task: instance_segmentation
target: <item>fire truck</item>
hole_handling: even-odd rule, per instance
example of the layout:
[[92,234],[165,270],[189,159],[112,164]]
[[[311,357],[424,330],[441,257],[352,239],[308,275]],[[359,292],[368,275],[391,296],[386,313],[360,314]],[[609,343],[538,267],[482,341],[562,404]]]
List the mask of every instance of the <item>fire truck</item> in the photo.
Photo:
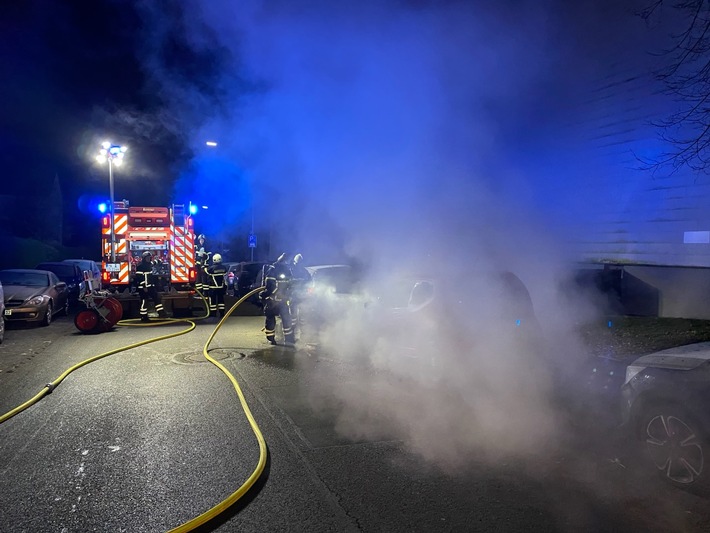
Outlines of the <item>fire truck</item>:
[[159,290],[166,310],[191,309],[194,298],[194,285],[197,275],[195,257],[193,218],[183,205],[174,204],[170,207],[131,207],[126,199],[114,202],[113,227],[111,223],[111,213],[102,217],[102,288],[112,292],[123,304],[125,310],[130,299],[138,300],[131,290],[131,284],[136,267],[145,251],[149,251],[153,259],[153,272],[157,277]]

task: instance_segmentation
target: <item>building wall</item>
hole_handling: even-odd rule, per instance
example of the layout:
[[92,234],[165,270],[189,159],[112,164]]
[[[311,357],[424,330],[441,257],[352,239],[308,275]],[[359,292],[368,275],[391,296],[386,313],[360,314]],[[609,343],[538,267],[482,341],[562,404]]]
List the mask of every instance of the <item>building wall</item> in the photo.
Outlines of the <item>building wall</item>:
[[710,175],[684,167],[675,169],[672,165],[653,166],[652,162],[660,160],[674,147],[661,139],[658,124],[683,107],[655,76],[656,72],[671,60],[670,56],[652,54],[671,47],[671,35],[684,25],[684,20],[677,19],[670,3],[665,3],[662,18],[646,24],[639,19],[631,2],[609,3],[603,18],[605,40],[594,49],[595,61],[591,61],[573,87],[580,97],[568,100],[569,136],[575,136],[578,167],[569,170],[577,176],[569,203],[576,210],[568,212],[570,224],[569,245],[582,260],[594,262],[695,267],[710,267]]

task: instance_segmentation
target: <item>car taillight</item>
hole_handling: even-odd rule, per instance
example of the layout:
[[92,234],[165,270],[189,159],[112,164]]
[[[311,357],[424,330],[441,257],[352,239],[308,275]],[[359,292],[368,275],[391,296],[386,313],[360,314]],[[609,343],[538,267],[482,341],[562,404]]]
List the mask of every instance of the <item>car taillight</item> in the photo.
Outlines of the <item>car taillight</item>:
[[109,282],[110,280],[110,275],[108,271],[104,271],[102,274],[102,280],[105,282]]

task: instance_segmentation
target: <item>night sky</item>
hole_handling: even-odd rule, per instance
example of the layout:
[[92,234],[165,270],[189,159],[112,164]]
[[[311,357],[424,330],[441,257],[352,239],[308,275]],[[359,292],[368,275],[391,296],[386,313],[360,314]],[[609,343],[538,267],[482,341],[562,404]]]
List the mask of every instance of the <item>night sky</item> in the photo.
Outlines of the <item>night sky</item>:
[[[252,223],[263,244],[269,236],[274,249],[258,251],[271,254],[285,247],[298,248],[319,259],[462,255],[463,261],[482,252],[500,262],[527,249],[553,247],[555,256],[562,253],[553,242],[579,198],[570,195],[582,177],[578,169],[589,127],[590,82],[600,84],[628,50],[622,44],[635,41],[639,57],[649,57],[643,39],[657,38],[632,10],[612,1],[454,1],[398,0],[351,2],[301,1],[97,1],[90,4],[72,1],[32,0],[2,3],[0,21],[2,101],[0,128],[4,194],[24,194],[49,185],[57,174],[64,194],[67,244],[79,244],[94,216],[94,204],[108,196],[108,170],[93,161],[101,140],[128,145],[126,165],[116,172],[116,198],[128,198],[134,206],[193,202],[210,207],[198,220],[198,230],[217,240],[245,240]],[[206,139],[220,142],[216,149],[205,147]]]

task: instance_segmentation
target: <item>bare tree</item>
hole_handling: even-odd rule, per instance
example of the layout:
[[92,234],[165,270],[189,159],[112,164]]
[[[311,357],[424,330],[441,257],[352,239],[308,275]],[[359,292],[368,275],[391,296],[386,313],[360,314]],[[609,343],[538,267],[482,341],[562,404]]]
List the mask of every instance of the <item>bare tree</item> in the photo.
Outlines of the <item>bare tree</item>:
[[657,0],[637,14],[648,23],[653,18],[666,18],[663,9],[666,5],[682,17],[682,32],[672,35],[673,46],[660,54],[669,60],[656,74],[657,79],[664,83],[666,92],[680,104],[680,109],[655,124],[659,129],[661,138],[674,148],[651,161],[646,161],[649,168],[671,165],[674,171],[684,167],[710,174],[710,0]]

